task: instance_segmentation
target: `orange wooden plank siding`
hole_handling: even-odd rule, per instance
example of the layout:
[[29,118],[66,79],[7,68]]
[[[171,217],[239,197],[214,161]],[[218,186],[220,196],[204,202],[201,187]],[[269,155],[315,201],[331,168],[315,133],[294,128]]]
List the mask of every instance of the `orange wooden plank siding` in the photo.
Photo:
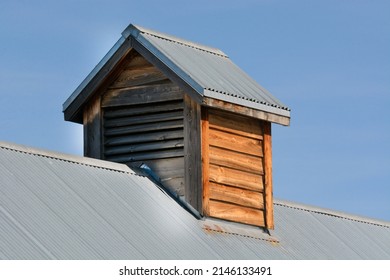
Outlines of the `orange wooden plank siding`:
[[204,197],[204,205],[207,205],[207,212],[209,216],[237,222],[260,226],[266,226],[265,217],[264,176],[264,164],[263,123],[259,120],[210,109],[205,109],[203,114],[202,129],[202,141],[203,153],[208,153],[207,162],[203,161],[204,166],[203,168],[206,173],[203,177]]

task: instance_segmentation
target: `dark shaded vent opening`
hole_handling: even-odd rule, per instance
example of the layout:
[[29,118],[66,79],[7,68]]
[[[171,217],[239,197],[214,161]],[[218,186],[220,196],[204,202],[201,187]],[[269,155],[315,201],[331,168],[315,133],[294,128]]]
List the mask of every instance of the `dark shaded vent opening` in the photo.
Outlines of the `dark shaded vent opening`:
[[184,140],[183,129],[183,108],[182,101],[176,101],[172,102],[165,102],[143,105],[145,106],[127,106],[120,109],[104,109],[104,143],[105,147],[104,152],[104,158],[108,160],[123,163],[133,162],[143,160],[166,158],[170,158],[179,156],[183,156],[183,144]]

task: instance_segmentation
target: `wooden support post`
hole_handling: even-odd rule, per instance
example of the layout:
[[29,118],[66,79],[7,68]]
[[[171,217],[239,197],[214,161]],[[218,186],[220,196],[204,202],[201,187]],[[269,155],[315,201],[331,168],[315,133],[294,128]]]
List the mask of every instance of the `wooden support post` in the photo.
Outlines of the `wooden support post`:
[[184,154],[185,200],[201,213],[202,205],[202,190],[201,157],[200,153],[201,149],[201,127],[201,109],[199,104],[194,101],[186,94],[184,94]]
[[202,175],[203,195],[203,215],[209,216],[210,214],[209,201],[210,197],[209,180],[209,124],[208,113],[207,109],[203,108],[202,107],[201,130],[201,134],[202,144],[201,142],[202,149],[201,153],[202,161]]
[[272,174],[272,150],[271,127],[271,122],[264,122],[264,136],[263,140],[264,150],[264,178],[265,200],[265,224],[268,229],[274,229],[273,208],[273,197]]
[[102,159],[102,137],[101,114],[101,108],[100,104],[101,99],[99,95],[97,97],[90,101],[85,107],[83,114],[84,138],[84,156],[93,158]]

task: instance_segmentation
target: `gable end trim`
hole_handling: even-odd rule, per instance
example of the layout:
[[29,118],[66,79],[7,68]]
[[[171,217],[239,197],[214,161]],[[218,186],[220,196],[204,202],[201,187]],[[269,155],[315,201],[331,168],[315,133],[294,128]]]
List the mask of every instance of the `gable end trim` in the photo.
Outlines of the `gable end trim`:
[[76,89],[68,99],[64,102],[63,107],[64,119],[67,121],[73,121],[81,124],[83,122],[81,109],[86,102],[91,98],[93,94],[100,86],[118,64],[132,49],[132,41],[121,37],[116,43],[91,72]]

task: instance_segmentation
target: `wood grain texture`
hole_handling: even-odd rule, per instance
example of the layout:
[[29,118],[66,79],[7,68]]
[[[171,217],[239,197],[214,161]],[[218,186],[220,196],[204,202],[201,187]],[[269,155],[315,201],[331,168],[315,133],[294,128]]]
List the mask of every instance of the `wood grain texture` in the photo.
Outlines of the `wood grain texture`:
[[[117,137],[112,137],[106,138],[105,142],[104,142],[106,146],[127,145],[137,143],[149,142],[158,141],[164,141],[172,139],[178,139],[184,137],[182,128],[176,130],[172,130],[164,132],[158,131],[154,132],[154,131],[146,133],[140,134],[125,135],[121,135]],[[181,128],[182,124],[176,126]]]
[[143,57],[137,51],[133,49],[128,56],[130,57],[124,66],[124,69],[135,69],[145,67],[149,67],[153,65],[149,62]]
[[210,215],[210,207],[209,203],[210,199],[209,180],[209,151],[209,115],[207,110],[203,109],[201,112],[201,132],[202,148],[201,152],[202,162],[202,174],[203,196],[203,202],[202,215]]
[[264,122],[264,167],[265,173],[264,177],[265,193],[265,211],[266,227],[270,229],[274,229],[274,225],[273,200],[273,194],[272,171],[272,150],[271,127],[271,123],[267,122]]
[[211,146],[222,148],[239,152],[260,157],[264,156],[263,155],[262,146],[261,140],[246,137],[218,130],[210,129],[209,136],[209,142]]
[[201,110],[200,105],[195,102],[186,94],[184,96],[184,144],[185,182],[185,200],[189,203],[196,209],[201,212],[202,208],[202,187],[201,152]]
[[219,184],[213,183],[209,183],[210,191],[210,199],[235,204],[242,206],[254,208],[262,210],[264,209],[264,205],[263,200],[264,202],[263,194],[259,192],[251,191],[234,187],[227,186]]
[[166,149],[183,148],[184,146],[184,142],[183,138],[179,138],[179,139],[168,140],[155,142],[142,142],[128,145],[114,146],[106,149],[105,154],[105,156],[110,156],[123,154],[143,152],[148,152]]
[[224,110],[243,115],[270,122],[272,122],[287,126],[290,124],[290,117],[288,117],[255,109],[244,106],[242,106],[235,104],[207,97],[203,97],[203,104],[210,107]]
[[152,106],[149,104],[138,104],[134,106],[127,106],[123,108],[106,108],[104,111],[104,118],[107,119],[122,117],[126,117],[138,115],[156,113],[161,112],[165,112],[176,111],[184,108],[183,100],[173,100],[175,101],[170,101],[157,103]]
[[119,76],[109,87],[111,89],[122,88],[126,88],[141,85],[146,85],[152,83],[160,82],[166,80],[167,80],[166,76],[159,70],[152,66],[143,66],[133,69],[126,69],[121,72]]
[[260,226],[264,226],[264,211],[250,208],[222,202],[218,201],[210,200],[209,203],[210,212],[209,216],[231,221]]
[[[132,125],[115,128],[105,129],[104,134],[106,136],[118,136],[130,134],[151,132],[156,131],[162,131],[160,137],[157,136],[155,139],[158,140],[172,139],[172,137],[168,136],[169,132],[168,130],[174,130],[176,134],[176,129],[183,128],[183,120],[175,120],[171,121],[161,122],[149,124]],[[109,141],[114,138],[109,138],[108,142]],[[150,134],[145,134],[146,137]],[[183,131],[182,134],[183,136]]]
[[101,101],[100,96],[97,96],[86,105],[83,112],[83,119],[84,141],[84,156],[89,157],[100,159],[103,158],[101,141],[102,142],[101,114],[100,101]]
[[257,157],[233,151],[210,146],[209,149],[209,153],[210,163],[221,166],[248,172],[254,173],[259,175],[263,174],[263,161],[261,157]]
[[210,164],[209,171],[209,178],[210,182],[213,182],[221,184],[243,188],[248,190],[259,191],[263,191],[264,186],[263,185],[263,176],[261,175],[250,173],[229,168]]
[[258,120],[236,115],[230,114],[229,113],[211,110],[209,120],[210,124],[210,128],[230,133],[239,135],[250,138],[261,140],[263,132]]
[[183,100],[183,93],[181,89],[177,86],[171,83],[168,84],[148,85],[139,86],[130,88],[125,88],[108,90],[106,94],[102,97],[102,107],[108,107],[121,106],[141,104],[158,102],[162,102],[170,100]]
[[117,117],[119,118],[105,120],[104,127],[108,128],[115,127],[119,127],[129,125],[147,124],[151,123],[155,123],[174,120],[183,120],[183,111],[181,110],[176,111],[162,112],[150,114],[146,114],[126,117]]

